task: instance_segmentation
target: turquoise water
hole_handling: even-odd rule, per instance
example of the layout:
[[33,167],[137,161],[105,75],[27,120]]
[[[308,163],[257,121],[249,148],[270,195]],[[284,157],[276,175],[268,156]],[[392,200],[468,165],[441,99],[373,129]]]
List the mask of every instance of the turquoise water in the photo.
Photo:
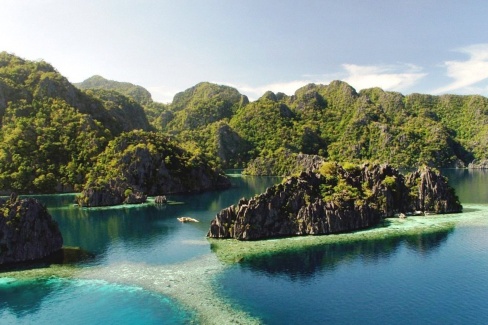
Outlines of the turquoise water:
[[47,279],[7,281],[0,284],[0,323],[5,324],[157,324],[187,324],[191,319],[191,315],[183,310],[166,298],[135,287],[115,285],[104,281],[86,280],[69,280],[58,278]]
[[[130,263],[142,269],[147,269],[151,266],[159,266],[166,270],[165,265],[172,265],[194,259],[211,253],[205,237],[210,221],[220,209],[235,203],[241,196],[250,196],[260,192],[282,179],[269,177],[265,178],[240,177],[232,175],[233,188],[225,191],[186,196],[170,196],[169,199],[176,204],[159,207],[152,205],[96,209],[81,209],[73,204],[75,195],[42,195],[36,197],[46,204],[50,212],[59,224],[64,240],[64,245],[78,247],[95,254],[95,258],[79,266],[80,270],[93,267],[98,268],[95,273],[103,272],[103,267],[114,269],[122,263]],[[141,286],[151,289],[151,285],[141,284],[125,286],[117,283],[120,279],[112,281],[77,279],[65,279],[51,276],[49,271],[38,270],[39,276],[27,276],[20,272],[16,275],[21,279],[2,277],[0,272],[0,324],[95,324],[187,324],[189,319],[198,322],[198,317],[194,317],[193,312],[174,299],[151,290],[142,290]],[[187,216],[198,219],[200,223],[181,224],[176,217]],[[92,274],[87,276],[97,280],[99,274]],[[173,273],[179,272],[178,267]]]
[[[90,210],[73,206],[73,195],[40,196],[60,226],[66,245],[80,247],[95,254],[95,258],[75,266],[54,266],[50,268],[0,274],[0,324],[186,324],[191,323],[338,324],[488,324],[488,173],[484,171],[444,170],[466,207],[466,213],[452,218],[452,225],[433,231],[408,232],[403,235],[389,236],[386,227],[384,235],[352,241],[311,246],[246,257],[238,263],[221,262],[205,237],[210,221],[220,209],[235,203],[242,197],[248,197],[281,180],[277,178],[232,176],[234,186],[231,190],[187,196],[169,196],[174,204],[162,207],[152,205]],[[197,218],[199,223],[182,224],[175,219],[182,216]],[[424,219],[427,229],[431,219]]]

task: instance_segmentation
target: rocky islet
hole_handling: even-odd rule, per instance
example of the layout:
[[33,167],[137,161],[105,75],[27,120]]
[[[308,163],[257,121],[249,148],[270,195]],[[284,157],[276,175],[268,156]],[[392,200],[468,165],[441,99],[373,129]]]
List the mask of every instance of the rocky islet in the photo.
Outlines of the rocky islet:
[[321,172],[304,171],[298,176],[289,177],[281,184],[268,188],[266,192],[249,199],[241,199],[237,205],[231,206],[220,211],[212,222],[207,236],[213,238],[234,238],[240,240],[254,240],[278,237],[340,233],[375,226],[384,218],[402,214],[427,213],[445,213],[462,212],[462,207],[452,188],[448,186],[446,179],[433,169],[424,167],[405,177],[396,169],[388,165],[373,165],[365,164],[360,167],[344,168],[336,163],[328,163],[328,169]]

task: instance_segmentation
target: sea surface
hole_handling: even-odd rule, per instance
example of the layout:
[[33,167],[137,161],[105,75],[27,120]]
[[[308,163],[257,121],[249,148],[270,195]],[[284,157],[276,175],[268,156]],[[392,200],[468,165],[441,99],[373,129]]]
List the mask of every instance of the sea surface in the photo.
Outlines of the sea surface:
[[[235,260],[228,259],[225,246],[219,247],[205,238],[211,220],[220,209],[236,203],[239,199],[263,192],[267,187],[280,182],[282,178],[242,176],[238,173],[230,174],[234,186],[229,190],[185,196],[169,196],[170,204],[161,207],[153,204],[112,208],[84,209],[73,205],[74,195],[36,196],[45,203],[63,232],[65,246],[79,247],[95,256],[78,264],[41,266],[25,271],[7,270],[0,273],[0,324],[310,324],[488,324],[488,171],[443,170],[466,208],[463,214],[409,218],[404,222],[393,220],[376,229],[351,234],[267,241],[250,245],[233,245]],[[179,223],[176,218],[184,216],[195,218],[199,223]]]

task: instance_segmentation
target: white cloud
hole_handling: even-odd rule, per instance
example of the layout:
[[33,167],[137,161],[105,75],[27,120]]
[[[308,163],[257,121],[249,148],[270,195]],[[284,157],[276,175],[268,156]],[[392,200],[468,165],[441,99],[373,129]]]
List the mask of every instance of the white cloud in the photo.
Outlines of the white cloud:
[[343,80],[345,81],[358,90],[375,87],[379,87],[385,90],[400,91],[407,89],[416,83],[427,74],[422,72],[420,67],[411,64],[403,65],[366,66],[362,66],[351,64],[343,64],[343,68],[347,71],[347,75]]
[[[358,90],[375,87],[379,87],[385,90],[401,91],[410,87],[426,75],[420,67],[411,64],[397,65],[373,66],[363,66],[351,64],[342,64],[344,71],[329,74],[315,75],[310,74],[302,76],[304,78],[288,81],[271,83],[258,86],[253,86],[246,84],[240,84],[229,82],[210,81],[217,84],[221,84],[236,88],[239,92],[248,96],[251,101],[257,100],[267,91],[271,91],[275,93],[280,92],[290,95],[294,94],[296,90],[310,83],[321,84],[328,84],[334,80],[343,80]],[[175,94],[184,89],[177,89],[162,86],[164,87],[149,87],[148,89],[152,94],[154,100],[161,102],[171,102]]]
[[147,87],[147,89],[151,94],[152,98],[155,102],[166,103],[171,103],[175,94],[179,92],[184,91],[184,89],[177,89],[173,87],[157,86],[149,86],[151,87]]
[[385,90],[401,91],[407,89],[413,85],[426,75],[420,67],[411,64],[379,66],[363,66],[351,64],[343,64],[344,71],[331,74],[315,75],[309,74],[303,76],[303,79],[294,80],[287,82],[277,82],[255,87],[247,85],[240,85],[224,83],[237,89],[242,93],[247,95],[250,100],[255,100],[260,97],[268,90],[275,92],[282,92],[288,95],[293,95],[296,90],[310,83],[323,84],[327,84],[334,80],[343,80],[358,90],[375,87],[379,87]]
[[455,80],[446,86],[434,90],[433,93],[444,93],[454,91],[466,91],[473,88],[469,87],[474,85],[488,78],[488,44],[478,44],[458,49],[457,52],[468,54],[469,59],[465,61],[447,61],[443,64],[447,69],[447,75]]
[[242,93],[248,96],[251,101],[255,100],[262,96],[265,92],[270,91],[275,93],[280,92],[284,93],[288,95],[293,95],[296,90],[314,81],[310,80],[296,80],[294,81],[277,83],[273,83],[260,86],[254,87],[247,85],[238,85],[226,84],[237,89]]

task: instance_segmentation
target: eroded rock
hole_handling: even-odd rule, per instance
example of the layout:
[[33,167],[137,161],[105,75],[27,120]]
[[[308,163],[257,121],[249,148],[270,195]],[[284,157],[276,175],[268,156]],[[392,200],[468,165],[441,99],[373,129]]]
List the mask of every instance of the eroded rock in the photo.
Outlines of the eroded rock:
[[60,250],[63,244],[63,239],[57,224],[46,210],[45,206],[35,199],[32,198],[20,200],[12,196],[10,200],[0,200],[0,265],[16,263],[36,260],[44,258]]
[[407,214],[411,214],[415,211],[442,213],[453,212],[461,212],[462,208],[452,188],[447,184],[447,180],[438,173],[428,168],[424,168],[405,177],[396,169],[388,165],[372,165],[366,164],[360,167],[345,169],[336,164],[331,164],[328,173],[303,172],[297,177],[290,177],[281,184],[270,187],[265,192],[250,199],[241,199],[238,204],[224,209],[212,221],[207,236],[214,238],[235,238],[239,240],[254,240],[275,237],[340,233],[375,226],[384,218]]

